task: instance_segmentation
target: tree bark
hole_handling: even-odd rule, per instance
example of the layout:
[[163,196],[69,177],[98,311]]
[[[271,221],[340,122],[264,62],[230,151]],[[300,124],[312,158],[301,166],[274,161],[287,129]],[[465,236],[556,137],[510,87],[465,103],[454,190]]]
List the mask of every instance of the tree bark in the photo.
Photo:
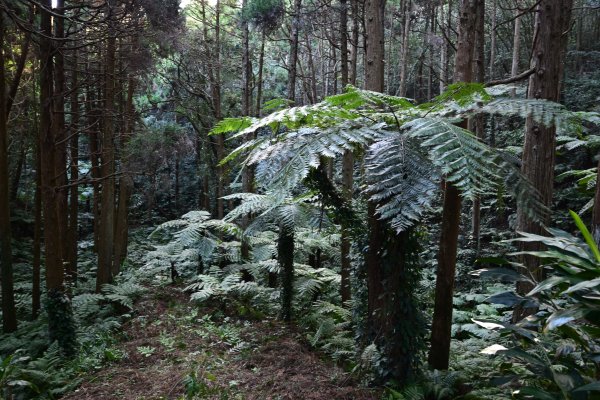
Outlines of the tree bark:
[[263,76],[264,60],[265,44],[265,40],[266,34],[264,28],[261,34],[261,48],[259,57],[258,74],[257,87],[256,106],[256,110],[255,115],[260,118],[261,115],[262,100],[263,84]]
[[[531,65],[537,71],[530,76],[527,97],[531,99],[544,99],[554,101],[559,100],[568,32],[573,4],[573,0],[541,0],[537,7]],[[525,140],[522,159],[522,173],[540,193],[542,202],[550,208],[552,200],[554,175],[556,131],[555,127],[547,127],[537,123],[531,118],[527,118]],[[539,223],[531,220],[523,209],[519,207],[517,215],[517,230],[541,235],[543,231],[542,224],[549,223],[549,214]],[[543,271],[539,264],[539,259],[535,257],[525,256],[523,260],[526,267],[526,273],[536,281],[543,279]],[[528,292],[532,287],[525,282],[517,284],[517,290],[522,294]],[[529,251],[540,250],[539,244],[526,244],[523,249]],[[526,310],[522,313],[516,309],[514,318],[519,319],[527,314]]]
[[[511,68],[511,77],[517,76],[519,72],[520,40],[521,20],[519,7],[518,6],[515,10],[514,30],[513,39],[513,48]],[[514,97],[516,93],[514,89],[511,92],[511,96]],[[521,3],[517,0],[517,6]]]
[[[1,280],[3,327],[3,333],[14,332],[17,328],[17,323],[14,293],[11,235],[9,185],[8,166],[8,149],[7,106],[5,68],[4,52],[2,46],[0,45],[0,188],[4,188],[0,191],[0,260]],[[5,27],[3,22],[4,16],[0,10],[0,44],[4,44],[5,36]]]
[[73,49],[72,64],[71,89],[70,103],[71,113],[70,131],[71,135],[70,148],[70,182],[71,180],[69,207],[68,246],[68,263],[66,271],[66,276],[72,283],[76,284],[78,267],[77,263],[78,237],[78,212],[79,198],[77,182],[79,178],[79,119],[80,115],[78,68],[78,58],[77,49]]
[[289,100],[294,103],[296,99],[296,90],[297,68],[298,58],[299,36],[301,14],[302,0],[294,0],[294,5],[292,23],[290,37],[290,54],[288,70],[288,80],[287,95]]
[[400,74],[400,81],[399,94],[402,98],[406,96],[407,86],[407,72],[408,64],[409,44],[409,40],[411,21],[411,0],[405,0],[404,3],[405,7],[404,12],[404,20],[403,39],[401,55]]
[[96,285],[96,291],[100,292],[104,284],[112,283],[113,278],[115,215],[115,142],[115,128],[114,124],[115,116],[115,95],[116,33],[114,25],[114,0],[108,0],[107,18],[109,25],[109,30],[106,45],[104,80],[104,111],[102,128],[101,153],[101,175],[102,181],[98,252],[98,265]]
[[[430,368],[441,370],[448,369],[449,361],[453,304],[453,296],[458,238],[460,222],[461,196],[457,188],[450,183],[446,181],[444,195],[441,231],[436,279],[434,310],[431,334],[431,345],[428,359]],[[455,82],[471,82],[473,74],[473,61],[475,46],[478,7],[483,7],[484,0],[463,0],[459,17],[460,19],[459,32],[454,75]],[[467,129],[467,123],[463,122],[461,126]]]
[[[133,178],[130,174],[129,167],[127,160],[122,160],[122,173],[119,179],[119,192],[115,233],[114,264],[114,268],[113,273],[118,274],[127,256],[129,225],[129,205],[134,186]],[[124,130],[121,136],[121,143],[124,149],[132,136],[135,125],[135,113],[133,99],[136,84],[134,76],[128,76],[128,87],[126,105]]]

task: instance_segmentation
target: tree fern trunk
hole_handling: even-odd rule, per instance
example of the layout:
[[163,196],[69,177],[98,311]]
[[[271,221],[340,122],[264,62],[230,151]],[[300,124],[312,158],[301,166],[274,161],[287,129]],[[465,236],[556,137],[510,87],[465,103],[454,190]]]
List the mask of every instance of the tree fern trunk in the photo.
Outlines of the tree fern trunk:
[[278,259],[281,272],[281,299],[282,303],[281,316],[282,320],[287,322],[291,321],[292,317],[293,290],[294,274],[294,235],[293,228],[289,229],[280,224],[278,243]]

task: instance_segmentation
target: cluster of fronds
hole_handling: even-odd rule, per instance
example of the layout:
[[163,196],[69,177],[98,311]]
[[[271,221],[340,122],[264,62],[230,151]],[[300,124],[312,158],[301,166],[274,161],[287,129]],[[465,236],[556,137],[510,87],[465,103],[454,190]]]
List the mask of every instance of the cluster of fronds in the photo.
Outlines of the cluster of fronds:
[[564,134],[579,132],[583,120],[594,119],[591,115],[570,112],[557,103],[541,100],[523,100],[494,97],[479,84],[459,84],[451,87],[432,103],[416,106],[405,99],[349,87],[346,93],[328,98],[317,104],[280,110],[260,119],[247,118],[226,120],[216,127],[212,134],[235,132],[232,137],[246,137],[250,133],[256,133],[256,139],[245,142],[223,159],[223,163],[243,156],[242,166],[255,166],[258,186],[267,193],[288,194],[302,183],[312,169],[318,168],[323,159],[333,159],[349,151],[362,151],[366,153],[365,196],[378,205],[377,213],[400,232],[420,220],[434,199],[441,179],[448,181],[460,189],[463,196],[473,198],[482,194],[508,190],[532,217],[540,217],[547,211],[541,204],[539,195],[520,174],[517,161],[508,155],[489,147],[468,131],[456,125],[459,121],[482,114],[493,114],[509,117],[531,118],[536,123],[556,126]]

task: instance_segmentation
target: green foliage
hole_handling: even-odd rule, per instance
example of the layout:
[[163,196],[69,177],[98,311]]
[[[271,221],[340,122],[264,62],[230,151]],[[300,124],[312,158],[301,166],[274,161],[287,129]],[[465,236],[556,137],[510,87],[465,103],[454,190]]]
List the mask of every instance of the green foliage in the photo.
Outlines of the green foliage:
[[285,11],[284,1],[280,0],[248,0],[245,6],[242,10],[242,19],[249,21],[267,32],[273,32],[280,24]]
[[[598,391],[592,384],[597,370],[597,357],[600,308],[600,252],[593,238],[577,214],[570,212],[584,240],[561,230],[549,228],[550,237],[524,233],[513,241],[542,243],[547,249],[539,251],[519,251],[514,255],[531,255],[539,258],[543,266],[554,274],[538,284],[527,296],[536,296],[541,312],[515,325],[502,322],[475,321],[488,329],[498,329],[519,339],[510,348],[498,347],[492,352],[512,361],[504,370],[507,380],[520,383],[522,387],[514,393],[520,398],[554,398],[558,395],[566,399],[586,399],[589,392]],[[526,329],[533,327],[539,327],[541,331]]]

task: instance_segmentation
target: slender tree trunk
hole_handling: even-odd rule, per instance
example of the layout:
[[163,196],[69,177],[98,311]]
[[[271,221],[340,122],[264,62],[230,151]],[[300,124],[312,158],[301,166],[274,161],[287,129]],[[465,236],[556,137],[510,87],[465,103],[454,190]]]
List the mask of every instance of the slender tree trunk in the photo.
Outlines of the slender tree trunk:
[[[530,76],[527,97],[531,99],[544,99],[555,101],[559,99],[567,39],[567,33],[570,23],[573,0],[541,0],[537,8],[531,66],[535,68],[536,72]],[[551,206],[553,191],[555,157],[556,127],[547,127],[535,122],[531,117],[526,120],[526,130],[522,161],[522,173],[540,193],[542,202],[547,206]],[[530,220],[523,209],[519,208],[517,215],[517,230],[541,235],[543,231],[542,225],[549,223],[549,214],[540,223]],[[524,272],[539,282],[543,277],[543,271],[539,264],[539,259],[535,257],[525,256],[523,261],[527,268]],[[525,282],[521,282],[516,286],[519,293],[527,293],[532,287]],[[535,251],[540,249],[538,244],[526,244],[523,249],[529,251]],[[528,310],[515,310],[515,319],[519,319],[528,314]]]
[[39,139],[36,142],[35,160],[36,158],[36,185],[34,201],[34,211],[35,215],[34,230],[33,256],[32,271],[32,320],[35,320],[38,316],[41,304],[41,273],[40,269],[41,263],[42,215],[42,206],[41,187],[42,183],[41,170],[41,153]]
[[66,84],[64,56],[64,45],[63,41],[65,36],[64,17],[64,0],[56,0],[56,7],[55,12],[60,16],[53,18],[55,33],[54,49],[53,50],[55,62],[54,72],[55,86],[54,104],[55,108],[54,114],[54,118],[56,125],[56,139],[55,144],[56,148],[55,169],[57,175],[56,204],[60,226],[61,236],[64,239],[61,244],[62,247],[61,252],[65,266],[65,272],[69,271],[68,261],[69,243],[67,239],[68,227],[68,223],[67,170],[67,139],[65,119],[65,106]]
[[[477,13],[475,54],[473,67],[476,82],[483,83],[485,79],[485,2],[477,2]],[[472,235],[477,257],[478,259],[480,247],[481,213],[481,200],[479,196],[476,196],[473,201],[472,220]],[[485,123],[483,115],[477,115],[472,121],[474,126],[469,129],[475,132],[477,137],[483,141]]]
[[[448,71],[447,67],[448,51],[448,45],[445,38],[444,41],[441,45],[440,52],[440,77],[439,88],[440,94],[446,89],[448,82]],[[450,36],[448,33],[449,29],[445,26],[444,17],[444,12],[445,0],[440,0],[440,18],[439,18],[441,29],[442,37],[446,38]]]
[[401,56],[400,73],[400,83],[399,94],[402,98],[406,96],[407,86],[407,71],[408,65],[409,45],[409,41],[411,21],[411,0],[405,0],[404,3],[405,7],[404,12],[404,23],[403,40]]
[[[8,149],[7,106],[4,51],[0,45],[0,188],[4,188],[0,191],[0,260],[1,280],[3,327],[3,333],[14,332],[17,328],[17,323],[14,293],[11,236],[9,187],[8,164]],[[5,39],[5,27],[3,22],[4,16],[0,10],[0,44],[3,44]]]
[[73,49],[70,105],[71,111],[70,134],[71,132],[70,151],[70,179],[71,183],[70,192],[69,211],[68,248],[68,258],[69,260],[66,271],[66,278],[70,280],[75,285],[77,281],[77,273],[78,267],[77,263],[78,235],[78,212],[79,198],[77,182],[79,178],[79,169],[78,165],[79,161],[79,120],[80,114],[79,110],[80,106],[79,100],[78,61],[77,49]]
[[497,28],[496,1],[498,0],[492,0],[492,17],[490,37],[490,49],[489,72],[489,79],[493,81],[495,77],[495,73],[496,51],[496,26]]
[[[250,57],[250,52],[249,31],[248,22],[244,17],[241,22],[242,34],[242,45],[243,49],[242,62],[242,113],[245,117],[251,115],[251,87],[252,71]],[[244,10],[247,4],[247,0],[242,0],[242,9]]]
[[264,56],[265,48],[265,39],[266,35],[265,30],[262,30],[261,37],[261,48],[259,58],[258,74],[257,89],[256,106],[256,110],[255,115],[260,118],[261,112],[262,103],[263,81]]
[[351,0],[352,12],[352,48],[350,64],[350,82],[353,86],[357,86],[358,61],[359,43],[360,21],[359,11],[360,9],[359,4],[359,0]]
[[[430,368],[442,370],[448,369],[450,346],[453,303],[453,296],[458,238],[460,222],[461,196],[457,188],[446,181],[444,195],[441,232],[436,279],[435,299],[431,338],[431,345],[428,359]],[[460,21],[454,76],[455,82],[471,82],[473,73],[473,61],[475,45],[478,7],[483,7],[483,0],[463,0],[459,17]],[[466,122],[461,124],[463,128],[467,127]]]
[[[521,20],[519,7],[515,11],[516,19],[515,17],[514,24],[513,47],[511,69],[511,77],[517,76],[519,72],[520,40]],[[516,93],[514,89],[511,92],[511,96],[514,97]],[[517,7],[520,3],[520,1],[517,1]]]
[[290,54],[289,61],[287,94],[288,98],[291,102],[295,102],[296,98],[296,90],[297,68],[298,58],[299,36],[302,1],[303,0],[294,0],[294,7],[291,30],[290,43]]
[[98,253],[98,267],[96,285],[96,291],[100,292],[103,285],[113,282],[113,265],[115,221],[115,150],[114,146],[115,134],[115,89],[116,41],[113,10],[115,0],[107,0],[108,11],[109,31],[106,46],[104,80],[104,112],[102,128],[101,175],[102,182]]
[[[221,24],[221,1],[217,0],[215,7],[215,37],[214,58],[215,62],[214,71],[214,81],[212,86],[212,90],[215,118],[218,121],[222,119],[221,100],[221,76],[220,72],[221,66],[221,61],[220,57],[221,49],[221,40],[220,36]],[[225,196],[226,179],[225,172],[225,167],[221,165],[217,165],[216,169],[217,175],[217,201],[216,215],[218,219],[224,218],[224,203],[223,196]],[[225,157],[225,139],[223,135],[218,135],[216,139],[216,148],[217,164]]]
[[[115,231],[114,266],[113,273],[118,274],[127,256],[129,225],[129,205],[134,186],[133,178],[130,174],[128,161],[126,159],[122,161],[122,173],[119,179],[119,193]],[[128,76],[128,87],[126,104],[124,129],[121,138],[121,147],[125,148],[133,134],[135,123],[135,113],[133,99],[136,84],[134,76]]]
[[349,81],[348,58],[348,15],[347,0],[340,0],[340,44],[341,76],[342,90],[344,90]]

